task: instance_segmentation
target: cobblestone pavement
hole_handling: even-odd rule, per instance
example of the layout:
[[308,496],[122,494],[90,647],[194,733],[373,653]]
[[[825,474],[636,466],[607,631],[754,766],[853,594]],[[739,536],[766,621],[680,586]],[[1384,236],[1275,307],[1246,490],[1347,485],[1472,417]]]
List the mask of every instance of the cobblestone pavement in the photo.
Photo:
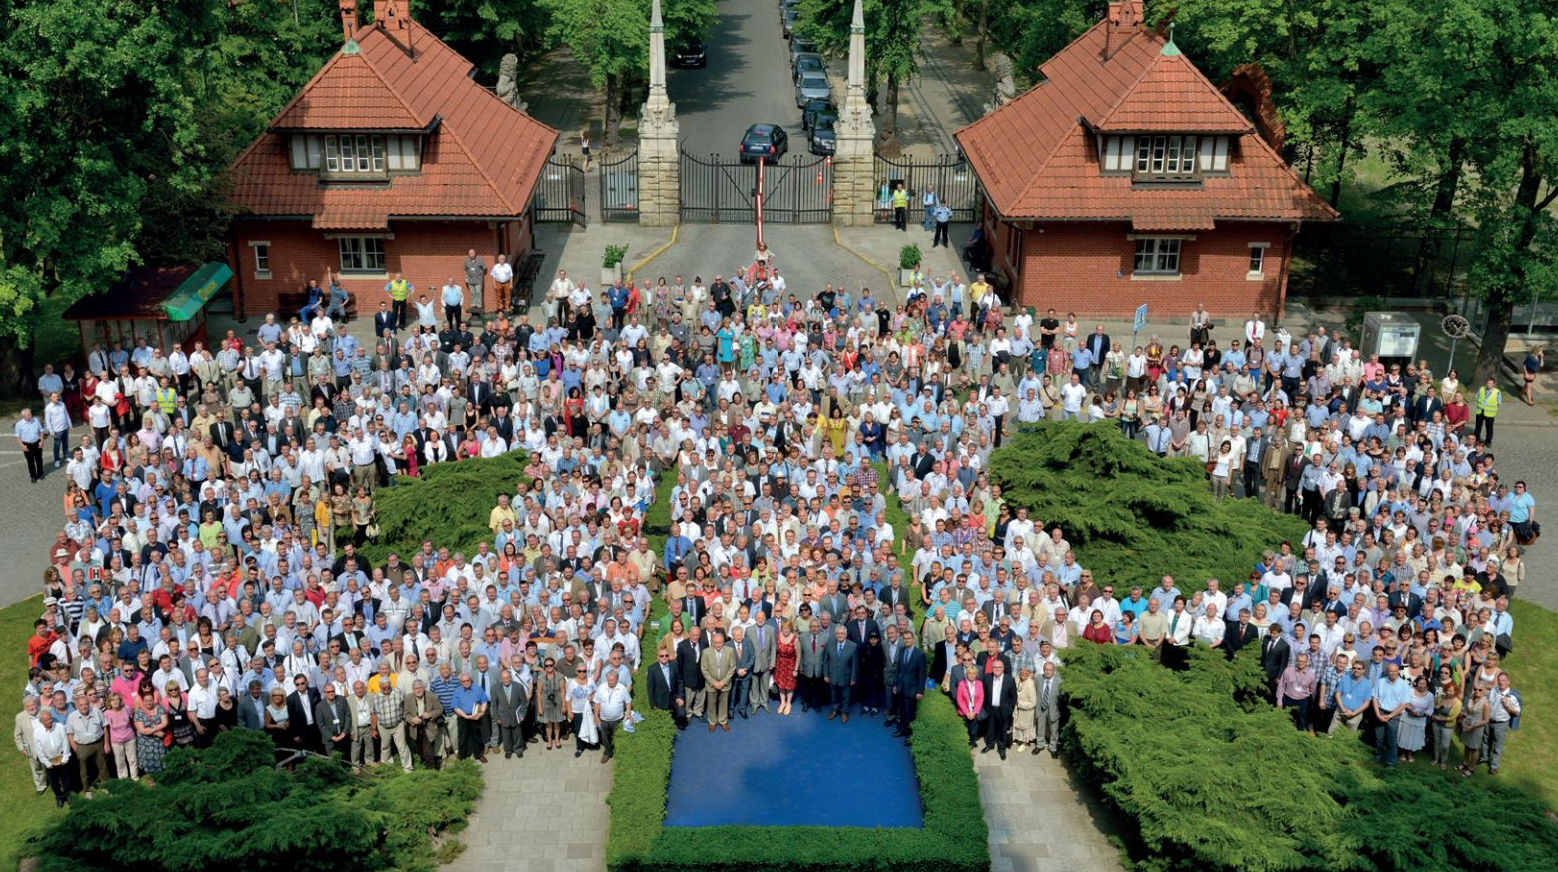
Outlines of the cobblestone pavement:
[[[598,753],[575,759],[569,750],[545,751],[543,743],[531,744],[524,758],[505,760],[501,754],[489,755],[490,763],[483,767],[485,785],[475,813],[462,836],[466,850],[446,868],[449,872],[499,872],[504,869],[528,872],[599,872],[604,869],[604,853],[609,813],[604,799],[611,786],[611,764],[601,765]],[[558,803],[559,794],[567,797],[566,803]]]

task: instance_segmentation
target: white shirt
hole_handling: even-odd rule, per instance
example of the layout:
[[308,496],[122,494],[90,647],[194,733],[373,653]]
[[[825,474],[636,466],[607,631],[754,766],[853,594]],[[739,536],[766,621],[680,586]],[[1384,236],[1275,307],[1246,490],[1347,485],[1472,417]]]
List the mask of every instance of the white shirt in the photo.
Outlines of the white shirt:
[[491,270],[491,275],[494,281],[499,283],[508,282],[512,279],[513,272],[512,265],[505,261],[494,264]]
[[50,766],[54,757],[60,757],[62,764],[70,759],[71,755],[67,734],[64,725],[56,720],[51,728],[45,728],[39,719],[33,722],[33,750],[36,757],[45,767]]
[[622,720],[631,697],[627,687],[619,682],[615,687],[608,684],[602,684],[596,691],[593,701],[600,706],[600,716],[603,721],[617,721]]

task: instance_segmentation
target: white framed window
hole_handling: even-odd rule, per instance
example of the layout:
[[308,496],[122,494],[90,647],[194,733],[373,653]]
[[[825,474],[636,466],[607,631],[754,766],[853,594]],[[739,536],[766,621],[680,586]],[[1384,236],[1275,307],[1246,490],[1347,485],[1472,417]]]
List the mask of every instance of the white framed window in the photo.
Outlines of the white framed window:
[[269,254],[270,241],[250,241],[250,246],[253,252],[254,262],[254,278],[259,279],[267,279],[271,277]]
[[385,260],[384,239],[377,237],[340,237],[338,241],[340,256],[340,272],[345,273],[381,273],[385,271]]
[[323,137],[316,135],[296,134],[290,137],[290,162],[293,170],[320,170],[323,160]]
[[1172,276],[1180,274],[1181,239],[1176,237],[1137,237],[1136,244],[1134,274]]
[[1105,140],[1103,163],[1103,171],[1111,173],[1128,173],[1132,171],[1133,159],[1136,148],[1136,136],[1108,136]]
[[[386,170],[386,156],[385,137],[378,135],[354,134],[323,135],[324,157],[324,168],[327,173],[343,175],[383,175]],[[294,146],[294,160],[298,150]]]
[[1136,152],[1135,175],[1139,177],[1160,178],[1186,177],[1195,175],[1197,170],[1197,136],[1142,136],[1136,138]]
[[1247,279],[1256,280],[1264,277],[1264,264],[1266,253],[1270,243],[1266,242],[1257,242],[1249,244],[1249,259],[1247,275]]
[[1225,173],[1228,169],[1229,145],[1229,138],[1225,136],[1207,137],[1201,140],[1199,164],[1202,172]]

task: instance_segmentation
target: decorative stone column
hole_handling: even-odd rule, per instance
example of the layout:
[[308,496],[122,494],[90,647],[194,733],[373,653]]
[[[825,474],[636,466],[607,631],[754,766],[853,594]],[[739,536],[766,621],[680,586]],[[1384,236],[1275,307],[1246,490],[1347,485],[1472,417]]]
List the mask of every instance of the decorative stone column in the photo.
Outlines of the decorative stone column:
[[847,89],[839,118],[835,126],[836,149],[833,161],[833,216],[836,223],[846,226],[865,226],[873,223],[873,208],[876,192],[874,165],[875,133],[871,105],[867,99],[865,81],[865,32],[861,0],[855,0],[854,4],[849,48]]
[[643,226],[675,226],[679,221],[679,127],[674,104],[669,100],[666,85],[666,64],[664,30],[660,0],[653,0],[650,30],[649,63],[649,95],[641,110],[638,137],[639,142],[638,169],[639,223]]

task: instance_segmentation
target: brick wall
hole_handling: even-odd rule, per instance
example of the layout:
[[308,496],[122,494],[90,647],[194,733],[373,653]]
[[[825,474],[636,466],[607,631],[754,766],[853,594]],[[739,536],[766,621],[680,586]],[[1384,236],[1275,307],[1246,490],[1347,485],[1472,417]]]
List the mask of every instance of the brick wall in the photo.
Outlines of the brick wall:
[[[303,221],[241,221],[235,221],[233,239],[229,247],[229,263],[237,275],[245,314],[252,317],[278,310],[278,298],[301,289],[311,277],[324,282],[327,269],[340,272],[339,242]],[[342,277],[342,285],[354,296],[358,313],[366,316],[377,310],[378,301],[387,299],[383,285],[398,271],[415,285],[417,295],[426,291],[433,300],[450,275],[463,285],[461,265],[469,249],[474,248],[490,267],[500,249],[499,230],[485,221],[392,221],[390,231],[395,238],[385,240],[386,275],[374,277]],[[515,221],[505,224],[501,244],[511,263],[519,260],[530,247],[532,236],[529,218],[523,222]],[[270,279],[256,278],[253,241],[269,241]],[[484,308],[493,301],[490,278],[483,289],[483,301],[467,300],[467,307]]]
[[[1283,304],[1284,265],[1289,252],[1292,230],[1285,224],[1225,224],[1212,231],[1198,232],[1181,244],[1180,276],[1174,280],[1132,279],[1136,243],[1127,238],[1131,227],[1124,223],[1051,223],[1023,233],[1023,260],[1015,303],[1041,310],[1053,307],[1062,313],[1073,311],[1084,317],[1130,318],[1139,304],[1146,303],[1153,318],[1186,318],[1199,301],[1217,318],[1243,318],[1257,309],[1270,318]],[[1269,243],[1260,279],[1248,279],[1250,243]],[[1004,225],[994,241],[998,269],[1007,242]]]

